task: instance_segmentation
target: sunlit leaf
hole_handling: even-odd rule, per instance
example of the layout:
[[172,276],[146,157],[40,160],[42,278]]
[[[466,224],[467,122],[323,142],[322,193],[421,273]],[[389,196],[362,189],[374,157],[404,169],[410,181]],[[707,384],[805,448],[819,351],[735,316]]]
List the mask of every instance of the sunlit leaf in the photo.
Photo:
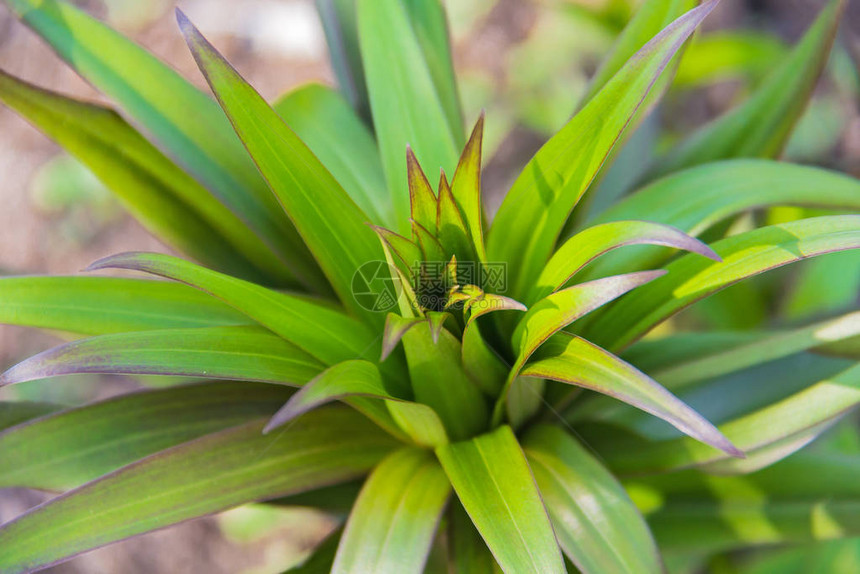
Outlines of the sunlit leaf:
[[391,450],[394,441],[357,414],[345,409],[328,408],[315,411],[287,429],[273,435],[262,435],[263,421],[253,422],[206,436],[151,456],[54,499],[5,524],[0,530],[0,543],[5,550],[0,556],[0,568],[7,571],[26,571],[61,562],[90,549],[245,503],[288,495],[328,484],[345,481],[363,475]]
[[437,449],[437,455],[463,506],[501,567],[505,572],[565,573],[565,569],[546,510],[525,457],[510,427],[502,426],[493,431],[464,442],[451,444]]
[[218,382],[192,385],[135,393],[60,412],[11,428],[0,434],[0,450],[4,464],[0,466],[0,487],[13,486],[62,491],[76,487],[149,455],[193,439],[270,415],[290,396],[290,390],[274,385]]
[[663,571],[657,549],[645,522],[620,484],[587,449],[560,428],[547,425],[533,427],[526,435],[523,446],[561,545],[565,552],[583,573],[659,573]]
[[435,532],[450,491],[450,485],[439,464],[429,452],[415,449],[404,449],[391,454],[376,467],[363,487],[347,522],[331,572],[361,574],[366,572],[399,574],[422,573]]

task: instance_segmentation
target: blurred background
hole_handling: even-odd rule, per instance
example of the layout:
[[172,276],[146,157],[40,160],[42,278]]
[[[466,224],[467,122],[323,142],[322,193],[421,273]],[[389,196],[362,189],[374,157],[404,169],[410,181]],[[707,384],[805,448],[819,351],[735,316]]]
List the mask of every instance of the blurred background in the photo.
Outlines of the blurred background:
[[[490,211],[497,206],[513,175],[554,131],[570,117],[601,59],[635,10],[637,0],[448,0],[449,21],[468,126],[483,108],[487,113],[485,193]],[[84,168],[10,111],[0,106],[0,274],[74,274],[99,257],[127,250],[168,251],[128,216],[107,190]],[[333,83],[321,26],[312,0],[77,0],[77,4],[138,41],[200,85],[204,83],[174,23],[173,7],[180,6],[250,82],[269,100],[307,81]],[[662,106],[642,125],[639,145],[631,141],[632,161],[644,163],[677,133],[686,132],[725,111],[756,86],[815,17],[824,0],[723,0],[691,47]],[[312,545],[335,525],[333,519],[304,509],[276,510],[260,506],[238,509],[215,518],[200,520],[95,551],[50,571],[68,573],[278,573],[302,558]],[[793,161],[832,167],[860,176],[860,86],[856,65],[860,56],[860,3],[852,1],[822,84],[785,153]],[[0,4],[0,68],[32,82],[79,98],[102,100]],[[4,390],[0,398],[36,399],[72,405],[132,390],[140,383],[116,377],[28,383]],[[50,335],[13,327],[0,327],[0,369],[53,345]],[[0,490],[0,523],[45,500],[48,495],[22,490]],[[647,136],[659,124],[664,128],[659,139]],[[633,182],[615,182],[621,190]]]

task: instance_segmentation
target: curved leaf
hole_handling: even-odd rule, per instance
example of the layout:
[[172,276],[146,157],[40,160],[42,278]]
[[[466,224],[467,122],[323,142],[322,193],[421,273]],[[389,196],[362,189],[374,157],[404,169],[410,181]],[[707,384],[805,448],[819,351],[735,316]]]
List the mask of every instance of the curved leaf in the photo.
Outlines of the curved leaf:
[[707,420],[651,378],[608,352],[578,337],[560,333],[542,347],[536,360],[526,365],[520,373],[524,376],[549,379],[590,389],[623,401],[662,419],[668,422],[689,436],[734,456],[742,457],[743,453],[739,450]]
[[460,343],[451,333],[444,329],[440,332],[438,341],[434,342],[429,323],[425,322],[406,332],[403,339],[411,383],[416,401],[430,406],[443,422],[451,440],[458,440],[471,436],[485,429],[488,419],[486,403],[477,386],[473,384],[462,367]]
[[393,395],[385,386],[378,370],[374,364],[366,361],[346,361],[330,368],[313,379],[298,392],[274,415],[263,432],[269,432],[326,403],[343,398],[359,396],[385,400],[390,413],[400,427],[420,445],[433,447],[448,443],[446,431],[437,414],[427,405],[411,402]]
[[607,574],[618,573],[640,574],[661,573],[663,569],[656,545],[644,520],[623,488],[595,457],[562,429],[547,425],[540,425],[530,430],[524,438],[523,447],[546,505],[560,543],[566,554],[583,573]]
[[551,294],[532,306],[518,324],[512,339],[515,348],[518,352],[518,358],[514,368],[521,367],[536,350],[554,334],[583,316],[595,310],[634,289],[665,275],[666,271],[648,271],[610,277],[576,285]]
[[693,303],[741,280],[784,265],[818,255],[860,247],[860,214],[812,218],[758,229],[728,238],[711,245],[724,261],[717,263],[706,261],[694,255],[685,256],[666,267],[667,276],[636,292],[638,296],[621,301],[599,317],[582,332],[585,338],[611,350],[621,349],[639,338],[656,325]]
[[442,512],[450,492],[450,484],[438,463],[428,451],[414,449],[403,449],[391,454],[374,469],[361,491],[347,522],[331,569],[332,573],[420,574],[424,568]]
[[[666,177],[628,196],[602,214],[595,222],[601,223],[626,220],[634,218],[671,225],[693,236],[699,236],[716,224],[740,213],[762,207],[789,205],[830,209],[860,211],[860,182],[855,178],[836,172],[813,167],[763,160],[728,160],[695,167]],[[666,259],[667,250],[635,247],[606,255],[595,262],[583,273],[591,277],[654,267]]]
[[526,459],[510,426],[501,426],[494,431],[463,442],[450,444],[437,449],[437,455],[461,502],[498,563],[505,572],[539,572],[545,574],[566,572],[550,522]]
[[777,157],[782,151],[796,123],[804,111],[830,53],[846,0],[831,0],[790,55],[778,66],[762,85],[746,102],[685,139],[661,161],[653,172],[655,176],[715,160],[736,157]]
[[281,97],[272,105],[275,110],[343,187],[348,194],[372,221],[392,227],[394,223],[392,208],[379,155],[373,135],[342,97],[330,88],[319,84],[308,84]]
[[[700,355],[682,362],[675,362],[651,373],[653,377],[669,388],[680,389],[702,381],[742,370],[760,364],[823,345],[830,345],[860,335],[860,312],[853,312],[834,319],[821,322],[808,326],[782,332],[760,334],[754,333],[745,333],[743,338],[747,341],[727,349]],[[659,353],[659,350],[652,348],[652,352]]]
[[324,166],[266,102],[222,57],[181,12],[177,12],[179,22],[192,53],[237,133],[281,204],[322,269],[343,304],[371,324],[381,324],[382,315],[364,309],[353,297],[351,285],[354,274],[365,263],[383,260],[383,254],[374,233],[367,227],[368,219]]
[[460,133],[453,131],[446,104],[437,87],[434,74],[409,10],[433,9],[436,13],[432,21],[444,27],[444,16],[436,0],[425,2],[403,2],[399,0],[357,0],[357,15],[360,49],[367,82],[374,124],[384,167],[399,227],[394,231],[406,232],[410,210],[407,191],[407,168],[404,153],[407,144],[411,146],[423,166],[429,170],[443,169],[452,170],[456,165],[462,137],[462,127],[458,128]]
[[[641,49],[577,115],[535,155],[514,184],[498,211],[489,234],[487,249],[490,261],[505,261],[518,272],[510,288],[512,297],[520,298],[525,294],[526,282],[537,276],[549,257],[568,216],[599,170],[618,139],[673,56],[717,3],[710,1],[682,16]],[[590,134],[584,140],[581,134]]]
[[62,406],[50,403],[27,401],[2,401],[0,404],[0,431],[10,428],[36,418],[47,415],[62,409]]
[[588,228],[573,236],[557,249],[532,287],[526,301],[530,304],[539,300],[565,285],[578,272],[592,261],[606,253],[625,246],[646,244],[672,247],[698,254],[713,260],[719,260],[718,256],[706,245],[673,227],[645,221],[614,221]]
[[[719,430],[741,449],[753,456],[760,450],[769,449],[778,443],[784,447],[788,441],[795,440],[798,448],[810,440],[809,432],[819,433],[828,428],[826,424],[835,420],[860,404],[860,365],[856,365],[830,378],[821,381],[772,405],[718,426]],[[726,455],[712,448],[685,438],[648,444],[638,442],[634,445],[614,444],[610,452],[606,453],[608,463],[615,471],[627,474],[636,473],[665,472],[693,466],[707,465],[726,460]],[[723,466],[721,470],[725,472],[732,470]],[[791,449],[787,449],[782,455],[790,454]]]
[[238,327],[156,330],[99,336],[69,343],[34,356],[18,364],[0,375],[0,386],[63,375],[90,373],[140,375],[161,375],[265,382],[299,386],[314,377],[325,368],[323,364],[294,345],[260,327]]
[[121,278],[61,276],[57,277],[0,277],[0,323],[33,327],[86,335],[95,335],[156,329],[185,328],[248,324],[250,320],[217,299],[188,286],[170,282]]
[[290,390],[274,385],[217,382],[198,384],[129,394],[104,401],[52,414],[9,429],[0,434],[0,487],[22,487],[61,491],[74,488],[142,458],[190,440],[272,414],[290,395]]
[[273,498],[351,479],[363,475],[392,449],[393,441],[358,414],[345,409],[328,408],[315,411],[282,432],[267,436],[262,434],[263,420],[205,436],[144,459],[41,505],[0,528],[0,569],[7,572],[27,571],[58,563],[93,548],[249,502]]
[[296,279],[308,281],[305,286],[324,286],[324,281],[301,240],[289,222],[277,209],[277,203],[247,156],[216,103],[168,66],[120,34],[67,3],[56,0],[4,0],[13,12],[46,41],[70,65],[85,79],[116,102],[139,126],[143,126],[165,152],[176,160],[210,190],[228,207],[249,224],[289,267]]
[[799,543],[836,538],[857,536],[860,531],[858,520],[857,456],[826,456],[803,453],[791,457],[769,468],[747,476],[715,477],[689,471],[639,480],[629,486],[665,493],[667,501],[647,517],[660,546],[668,552],[686,551],[708,552],[779,543]]
[[335,310],[307,299],[281,293],[195,265],[177,258],[161,254],[129,253],[109,257],[96,262],[87,269],[91,271],[110,268],[140,271],[186,283],[222,300],[240,312],[287,340],[295,344],[325,364],[331,364],[364,356],[378,356],[379,348],[370,329],[358,321]]
[[271,277],[286,285],[298,285],[277,258],[259,238],[232,212],[210,195],[208,191],[168,159],[116,113],[107,108],[75,100],[37,88],[0,71],[0,99],[79,159],[112,191],[141,223],[162,240],[208,265],[252,279]]
[[449,574],[471,574],[475,573],[490,574],[500,574],[501,570],[466,512],[458,501],[453,501],[450,508],[448,524],[449,556]]
[[696,6],[698,0],[647,0],[638,6],[633,16],[618,37],[609,53],[605,56],[600,67],[591,80],[586,94],[583,100],[583,105],[591,100],[612,78],[625,64],[639,50],[673,21]]

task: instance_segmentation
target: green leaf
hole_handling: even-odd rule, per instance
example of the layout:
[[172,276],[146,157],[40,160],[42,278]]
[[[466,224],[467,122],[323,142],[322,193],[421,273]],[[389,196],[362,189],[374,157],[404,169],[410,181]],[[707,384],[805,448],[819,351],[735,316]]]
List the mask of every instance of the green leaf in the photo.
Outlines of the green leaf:
[[600,67],[591,80],[588,91],[582,101],[582,105],[592,100],[608,82],[612,79],[631,57],[673,21],[696,6],[698,0],[646,0],[636,10],[632,18],[624,28],[610,51],[605,57]]
[[120,34],[67,3],[55,0],[4,0],[11,10],[39,35],[86,80],[117,103],[136,125],[143,126],[167,155],[175,159],[252,228],[288,264],[290,272],[307,287],[323,287],[324,279],[288,219],[279,212],[277,203],[247,156],[216,103],[168,66]]
[[262,435],[263,420],[205,436],[144,459],[41,505],[0,528],[0,546],[5,549],[0,558],[0,569],[9,572],[28,571],[60,562],[93,548],[249,502],[279,497],[321,486],[349,480],[365,473],[390,451],[395,443],[361,416],[346,409],[328,408],[310,413],[288,429],[273,435]]
[[412,402],[396,396],[386,388],[378,369],[374,364],[366,361],[346,361],[330,368],[316,377],[295,394],[271,419],[263,431],[269,432],[324,404],[336,400],[351,397],[365,397],[384,400],[391,415],[400,427],[419,445],[433,447],[448,443],[446,431],[437,414],[427,405]]
[[449,556],[450,574],[471,574],[475,573],[490,574],[501,574],[501,570],[459,501],[453,501],[450,508],[450,515],[448,524]]
[[331,572],[338,573],[420,574],[424,568],[442,512],[450,492],[450,484],[438,463],[428,451],[415,449],[403,449],[391,454],[374,469],[361,491],[346,524]]
[[[523,171],[506,197],[495,218],[488,240],[488,258],[492,261],[507,261],[510,269],[517,270],[508,294],[519,299],[525,294],[527,281],[538,276],[550,255],[568,216],[596,175],[618,139],[673,56],[715,4],[712,0],[679,18],[638,52],[589,103],[555,136],[537,153]],[[581,134],[590,134],[584,140]]]
[[16,426],[30,420],[47,415],[62,409],[62,406],[49,403],[26,401],[0,401],[0,431]]
[[714,477],[691,471],[638,480],[627,487],[662,493],[668,500],[647,517],[661,547],[667,552],[709,552],[761,545],[810,542],[837,538],[859,536],[860,528],[857,518],[860,505],[857,489],[857,456],[824,456],[801,453],[762,471],[746,476]]
[[713,260],[719,260],[718,256],[706,245],[673,227],[645,221],[615,221],[586,228],[569,239],[557,249],[532,287],[529,295],[526,299],[527,303],[533,303],[550,294],[568,283],[574,275],[591,262],[606,253],[625,246],[645,244],[667,246],[699,254]]
[[457,205],[461,211],[469,232],[472,244],[480,261],[486,261],[483,229],[484,223],[484,216],[482,206],[482,187],[481,183],[482,161],[482,151],[484,124],[484,114],[482,113],[477,122],[461,156],[452,183],[451,190]]
[[[429,170],[443,169],[450,170],[456,166],[461,136],[452,129],[446,106],[434,81],[439,74],[434,74],[423,47],[428,39],[436,39],[441,7],[433,8],[434,0],[404,3],[400,0],[357,0],[357,13],[360,49],[367,81],[374,124],[387,180],[399,226],[395,231],[406,232],[410,210],[407,191],[407,168],[404,154],[407,144],[411,146],[423,166]],[[432,36],[418,32],[423,25],[411,20],[411,12],[407,4],[435,18],[427,24],[434,24]]]
[[446,253],[446,259],[449,254],[456,257],[460,261],[476,261],[477,257],[470,232],[463,215],[453,195],[444,171],[441,175],[438,190],[437,214],[436,225],[438,238]]
[[502,569],[507,572],[565,573],[565,570],[552,527],[525,457],[510,426],[502,426],[491,432],[463,442],[450,444],[436,450],[437,455],[457,494],[460,501]]
[[540,346],[554,334],[583,316],[636,288],[665,275],[665,271],[648,271],[610,277],[576,285],[551,294],[532,306],[518,324],[512,339],[519,355],[513,370],[518,370]]
[[354,274],[365,263],[383,260],[383,254],[374,233],[367,226],[369,219],[346,193],[326,168],[266,102],[224,59],[184,16],[178,11],[180,25],[198,64],[245,146],[322,269],[344,306],[371,324],[381,325],[382,315],[365,309],[353,298],[351,287]]
[[831,0],[790,55],[778,66],[762,85],[746,102],[685,139],[661,161],[651,174],[657,176],[711,161],[736,157],[751,157],[774,158],[780,155],[797,121],[804,111],[828,58],[846,1],[842,0]]
[[439,0],[400,0],[407,10],[415,37],[420,45],[438,97],[446,116],[451,133],[457,146],[461,146],[464,140],[463,125],[463,118],[450,44],[450,36],[444,3]]
[[437,213],[438,209],[436,196],[411,147],[407,146],[406,152],[407,170],[410,204],[410,212],[412,220],[430,233],[436,233]]
[[142,458],[190,440],[272,414],[290,395],[290,390],[274,385],[217,382],[199,384],[135,393],[60,412],[11,428],[0,434],[0,447],[3,463],[0,467],[0,487],[22,487],[62,491],[74,488]]
[[486,403],[478,387],[471,381],[461,365],[461,349],[459,341],[449,332],[443,329],[439,334],[438,341],[434,342],[429,324],[425,322],[407,331],[402,338],[412,387],[416,401],[432,408],[443,422],[451,440],[459,440],[476,434],[486,428],[488,417]]
[[177,258],[161,254],[129,253],[106,258],[91,265],[89,271],[109,268],[135,270],[165,277],[191,285],[220,299],[248,317],[304,350],[327,365],[355,358],[378,356],[380,349],[371,330],[360,322],[334,309],[301,297],[281,293],[195,265]]
[[[823,345],[833,344],[860,335],[860,312],[853,312],[840,317],[796,329],[770,333],[745,333],[743,337],[744,341],[727,349],[718,349],[713,352],[700,354],[685,361],[678,361],[652,372],[652,376],[670,389],[681,389],[703,381],[735,372]],[[660,353],[659,349],[652,347],[651,352]]]
[[367,122],[371,118],[365,77],[359,48],[356,12],[356,0],[315,0],[326,38],[330,59],[341,91],[352,106]]
[[503,387],[509,371],[509,367],[490,346],[481,334],[478,322],[471,322],[465,327],[462,338],[462,363],[465,371],[479,388],[487,395],[493,397],[497,396]]
[[86,335],[92,335],[156,329],[201,327],[246,324],[250,322],[247,318],[215,298],[187,286],[169,282],[105,277],[0,277],[0,323],[33,327]]
[[689,436],[734,456],[744,455],[707,420],[651,378],[610,353],[580,338],[561,332],[543,346],[536,358],[522,369],[521,375],[554,380],[593,390],[630,404],[668,422]]
[[211,266],[252,279],[270,277],[283,284],[298,285],[273,253],[235,214],[218,201],[204,188],[167,158],[115,112],[107,108],[75,100],[37,88],[0,71],[0,99],[73,154],[95,174],[151,232],[172,246]]
[[[769,455],[759,460],[767,465],[792,452],[825,430],[829,424],[860,404],[860,366],[856,365],[769,406],[723,424],[718,427],[725,436],[751,457],[756,455],[756,451],[766,451]],[[713,469],[722,473],[747,472],[752,469],[727,463],[726,455],[714,449],[685,438],[649,444],[613,444],[611,451],[606,453],[608,464],[619,473],[665,472],[695,466],[721,464]]]
[[325,369],[323,364],[294,345],[260,327],[233,326],[186,329],[155,330],[99,336],[69,343],[47,351],[26,360],[0,375],[0,386],[63,375],[90,373],[140,375],[162,375],[264,382],[300,386]]
[[746,567],[741,573],[745,574],[804,574],[808,572],[850,572],[860,570],[860,540],[854,539],[842,539],[830,541],[822,541],[807,545],[779,550],[762,557]]
[[395,220],[380,158],[373,135],[342,97],[330,88],[319,84],[308,84],[285,95],[273,104],[273,108],[330,172],[359,207],[369,216],[371,221],[391,227],[395,226]]
[[[700,236],[715,225],[734,216],[756,208],[789,205],[841,210],[860,211],[860,181],[837,172],[811,167],[764,160],[728,160],[695,167],[666,177],[623,199],[599,217],[597,223],[638,219],[671,225],[693,236]],[[594,277],[652,267],[666,260],[668,252],[664,249],[635,247],[610,254],[593,263],[584,274]]]
[[496,403],[493,413],[493,424],[499,424],[503,415],[503,410],[507,405],[507,393],[521,370],[533,353],[553,335],[583,316],[630,291],[663,275],[665,271],[650,271],[616,276],[576,285],[549,295],[531,307],[517,325],[512,337],[512,345],[517,358],[509,372],[503,390]]
[[739,281],[772,269],[804,259],[827,253],[860,247],[860,215],[846,215],[812,218],[758,229],[727,238],[712,245],[714,251],[722,257],[722,262],[711,262],[694,255],[685,256],[665,267],[668,275],[637,291],[637,297],[621,301],[592,322],[582,333],[585,338],[611,350],[621,349],[638,339],[656,325],[693,303]]
[[531,429],[524,438],[523,446],[562,547],[581,572],[602,574],[619,573],[661,573],[663,569],[657,549],[646,523],[623,488],[593,455],[562,429],[547,425],[541,425]]

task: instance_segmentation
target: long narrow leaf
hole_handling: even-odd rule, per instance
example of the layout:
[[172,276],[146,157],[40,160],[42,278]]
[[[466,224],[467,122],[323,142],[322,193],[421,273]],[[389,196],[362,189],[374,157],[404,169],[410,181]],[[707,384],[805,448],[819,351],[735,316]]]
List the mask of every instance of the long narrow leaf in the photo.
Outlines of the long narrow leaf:
[[371,323],[381,325],[382,315],[368,311],[358,304],[351,290],[353,276],[363,264],[384,259],[375,235],[367,226],[369,219],[350,198],[326,168],[266,102],[223,58],[182,13],[178,12],[178,19],[192,53],[240,138],[327,277],[344,306]]
[[762,228],[725,239],[711,246],[722,258],[722,262],[710,262],[694,255],[687,255],[666,267],[668,275],[637,291],[637,298],[619,302],[584,330],[585,338],[611,350],[621,349],[636,340],[662,321],[695,302],[741,280],[781,266],[823,254],[860,247],[860,215],[844,215],[813,218]]
[[410,17],[410,11],[405,5],[437,4],[436,0],[421,2],[403,2],[399,0],[357,0],[357,15],[361,54],[367,81],[375,129],[399,228],[395,230],[404,233],[408,230],[409,209],[405,152],[407,144],[413,149],[421,164],[430,173],[435,173],[440,167],[449,172],[456,167],[461,136],[452,131],[446,109],[434,82],[434,76]]
[[139,375],[162,375],[265,382],[298,386],[310,380],[325,368],[322,363],[296,346],[262,328],[237,326],[188,329],[154,330],[140,332],[105,335],[72,342],[31,357],[0,375],[0,386],[62,375],[89,373]]
[[578,337],[560,333],[542,348],[537,359],[527,365],[520,373],[524,376],[550,379],[590,389],[623,401],[665,420],[686,434],[733,456],[744,455],[709,422],[654,380],[608,352]]
[[[728,160],[696,167],[666,177],[623,199],[599,217],[597,223],[638,219],[674,226],[693,236],[700,236],[711,227],[733,216],[756,208],[788,205],[860,212],[860,182],[855,178],[836,172],[813,167],[763,160]],[[632,247],[625,250],[608,254],[592,264],[584,273],[591,278],[633,270],[652,268],[666,259],[669,250],[646,247]]]
[[157,254],[129,253],[106,258],[91,265],[89,270],[116,268],[140,271],[176,280],[198,288],[225,302],[240,312],[327,364],[355,358],[378,356],[379,347],[372,332],[358,321],[324,305],[302,298],[281,293],[192,264],[171,256]]
[[94,335],[156,329],[204,327],[249,324],[250,320],[217,299],[188,286],[170,282],[119,278],[93,277],[60,277],[14,277],[0,278],[0,323],[34,327],[84,335]]
[[274,429],[291,421],[309,411],[334,400],[357,396],[384,400],[390,413],[401,428],[420,445],[433,447],[448,443],[446,431],[437,414],[427,405],[411,402],[395,396],[387,389],[375,364],[365,361],[347,361],[332,367],[312,380],[291,398],[273,417],[267,425],[265,432],[270,432]]
[[262,434],[263,420],[206,436],[162,452],[85,485],[32,510],[0,528],[0,570],[7,572],[24,572],[62,562],[90,549],[248,502],[273,498],[351,479],[366,473],[393,447],[393,441],[358,414],[345,409],[330,408],[313,412],[283,432],[268,436]]
[[687,138],[658,165],[651,175],[659,175],[715,160],[736,157],[776,158],[781,153],[796,123],[801,116],[827,60],[834,40],[842,12],[847,4],[846,0],[831,0],[794,50],[774,71],[748,101]]
[[440,518],[451,489],[445,474],[430,452],[414,449],[404,449],[391,454],[376,467],[363,487],[347,522],[331,572],[339,574],[361,574],[370,572],[382,574],[419,574],[423,571]]
[[[826,424],[835,420],[860,404],[860,368],[856,365],[838,374],[819,382],[777,403],[718,426],[721,432],[746,452],[753,454],[758,450],[768,448],[787,439],[801,439],[808,442],[806,433],[811,430],[818,434],[826,429]],[[618,472],[627,473],[661,472],[694,466],[703,466],[726,460],[725,454],[709,447],[684,438],[645,445],[629,446],[615,445],[607,457],[610,466]],[[724,466],[723,472],[731,470]],[[789,449],[783,455],[791,454]]]
[[461,443],[454,443],[437,449],[437,455],[463,506],[503,570],[509,573],[522,572],[565,573],[564,567],[552,527],[525,457],[510,427],[502,426],[494,431]]
[[11,428],[0,434],[0,487],[22,487],[61,491],[76,487],[152,454],[207,434],[242,424],[272,414],[290,395],[290,390],[274,385],[218,382],[199,384],[135,393],[64,411]]
[[645,244],[667,246],[699,254],[713,260],[720,258],[706,245],[673,227],[645,221],[617,221],[590,227],[570,238],[558,248],[539,276],[526,299],[527,304],[533,303],[565,285],[573,276],[592,261],[606,253],[625,246]]
[[644,520],[623,488],[612,475],[598,460],[572,437],[558,427],[543,425],[529,431],[524,440],[524,448],[562,547],[581,572],[588,574],[626,573],[630,574],[661,573],[663,569],[656,545]]
[[235,214],[218,201],[203,187],[168,159],[116,113],[107,108],[78,101],[37,88],[0,71],[0,99],[56,141],[86,165],[148,229],[171,245],[211,266],[252,279],[269,277],[285,285],[299,286],[274,254]]
[[519,177],[500,208],[490,231],[487,249],[489,261],[508,261],[509,268],[517,271],[510,295],[521,299],[525,290],[525,282],[538,275],[548,259],[568,216],[601,167],[606,158],[671,58],[717,3],[710,1],[679,18],[638,52],[589,103],[555,136],[537,153]]
[[116,102],[139,126],[143,126],[165,152],[176,160],[249,225],[289,266],[290,271],[306,285],[319,288],[326,283],[288,219],[277,210],[277,203],[256,170],[215,102],[168,66],[128,39],[69,4],[60,0],[4,0],[7,5],[85,79]]
[[394,227],[393,212],[380,157],[372,134],[351,109],[346,101],[330,88],[319,84],[309,84],[285,95],[272,105],[275,110],[327,168],[361,209],[376,223]]

